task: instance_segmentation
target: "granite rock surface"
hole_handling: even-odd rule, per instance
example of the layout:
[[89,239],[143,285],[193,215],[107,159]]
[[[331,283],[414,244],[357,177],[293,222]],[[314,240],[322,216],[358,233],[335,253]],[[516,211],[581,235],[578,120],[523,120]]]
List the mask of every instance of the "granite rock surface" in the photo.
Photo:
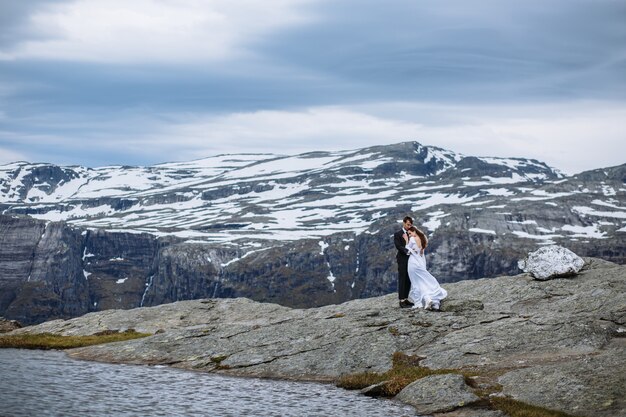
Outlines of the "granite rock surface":
[[[399,352],[423,358],[419,364],[434,369],[470,370],[501,386],[501,394],[530,404],[563,411],[577,416],[626,417],[625,387],[626,317],[626,267],[587,257],[585,266],[576,277],[539,281],[527,274],[444,284],[449,294],[440,313],[398,308],[396,294],[307,309],[294,309],[274,304],[256,302],[243,298],[184,301],[152,307],[91,313],[69,320],[56,320],[16,330],[12,333],[34,333],[49,332],[68,335],[91,334],[104,330],[132,329],[155,334],[147,338],[70,350],[71,357],[119,363],[165,364],[180,368],[253,377],[270,377],[300,380],[334,381],[342,375],[367,371],[383,372],[391,368],[392,353]],[[479,412],[465,406],[463,413]]]

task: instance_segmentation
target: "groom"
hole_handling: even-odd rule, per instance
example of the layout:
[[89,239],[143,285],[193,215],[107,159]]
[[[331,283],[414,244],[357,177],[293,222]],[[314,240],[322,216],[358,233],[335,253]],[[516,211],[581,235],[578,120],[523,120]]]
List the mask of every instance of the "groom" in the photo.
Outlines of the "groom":
[[403,228],[394,234],[394,242],[397,252],[396,258],[398,265],[398,291],[400,308],[405,308],[412,307],[413,303],[408,300],[408,296],[410,288],[410,282],[408,274],[408,266],[409,252],[406,248],[406,242],[403,236],[407,233],[409,228],[413,225],[413,219],[407,215],[403,220]]

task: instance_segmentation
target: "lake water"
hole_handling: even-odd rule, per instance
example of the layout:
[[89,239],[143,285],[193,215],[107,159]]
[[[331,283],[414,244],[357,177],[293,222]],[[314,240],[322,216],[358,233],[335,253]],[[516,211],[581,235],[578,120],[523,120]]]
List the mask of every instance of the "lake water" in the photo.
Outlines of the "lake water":
[[379,400],[366,397],[355,392],[339,389],[331,385],[230,377],[163,367],[108,364],[74,360],[67,357],[63,352],[9,349],[0,349],[0,417],[63,416],[89,417],[112,416],[320,416],[395,416],[416,416],[413,408],[391,400]]

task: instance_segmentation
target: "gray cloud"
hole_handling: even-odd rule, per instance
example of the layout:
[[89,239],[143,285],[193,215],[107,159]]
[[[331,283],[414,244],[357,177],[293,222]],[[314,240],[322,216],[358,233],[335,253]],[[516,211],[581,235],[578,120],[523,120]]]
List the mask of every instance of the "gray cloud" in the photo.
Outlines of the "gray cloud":
[[474,3],[455,1],[397,1],[383,2],[344,1],[339,3],[326,3],[318,13],[328,17],[319,25],[278,35],[264,46],[267,53],[281,60],[343,79],[378,87],[407,98],[500,99],[511,96],[518,100],[528,97],[585,97],[591,95],[624,97],[624,66],[626,38],[626,5],[618,1],[546,1],[511,2],[493,1]]
[[30,0],[26,1],[0,0],[0,47],[12,46],[27,40],[44,39],[50,36],[50,34],[35,31],[29,24],[29,19],[33,14],[50,8],[62,3],[66,3],[70,0]]
[[[234,114],[247,114],[271,110],[294,114],[325,105],[350,109],[370,107],[372,114],[385,120],[430,126],[428,133],[443,141],[443,135],[452,134],[459,118],[448,119],[434,111],[420,120],[412,109],[393,112],[389,103],[418,103],[448,111],[454,106],[493,105],[510,111],[513,118],[521,105],[598,100],[623,109],[626,96],[626,3],[622,0],[530,0],[523,2],[489,0],[478,3],[459,0],[436,2],[425,0],[344,0],[337,2],[323,0],[309,4],[305,10],[315,17],[303,25],[285,27],[241,40],[238,46],[249,52],[223,62],[195,63],[184,61],[161,63],[135,62],[100,64],[66,60],[22,58],[0,61],[0,151],[13,155],[28,155],[39,160],[49,156],[51,162],[100,164],[161,162],[171,156],[166,152],[142,158],[140,151],[129,152],[122,147],[138,137],[142,147],[151,136],[162,138],[160,129],[175,135],[177,131],[166,127],[184,122],[186,113],[209,120]],[[20,2],[0,0],[0,51],[7,51],[26,40],[45,39],[51,34],[35,31],[28,18],[64,1],[36,0]],[[236,125],[220,124],[227,141],[210,146],[193,149],[221,149],[232,141]],[[319,140],[298,144],[294,137],[290,142],[302,149],[324,143]],[[429,143],[428,137],[402,138],[396,140],[417,139]],[[488,155],[488,150],[476,149],[476,154]],[[102,141],[111,141],[115,146],[101,146]],[[251,147],[256,145],[253,135],[248,138]],[[621,137],[614,127],[611,138]],[[479,134],[489,131],[488,124]]]

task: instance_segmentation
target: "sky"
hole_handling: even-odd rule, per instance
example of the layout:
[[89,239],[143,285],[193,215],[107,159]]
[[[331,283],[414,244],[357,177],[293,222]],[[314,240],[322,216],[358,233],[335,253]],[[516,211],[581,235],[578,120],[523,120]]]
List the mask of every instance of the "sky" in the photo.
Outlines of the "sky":
[[196,159],[223,153],[270,153],[291,155],[312,151],[344,150],[411,141],[452,150],[466,155],[534,158],[568,174],[626,163],[626,0],[485,0],[472,2],[465,0],[108,0],[0,0],[0,164],[21,160],[83,166],[143,165]]

